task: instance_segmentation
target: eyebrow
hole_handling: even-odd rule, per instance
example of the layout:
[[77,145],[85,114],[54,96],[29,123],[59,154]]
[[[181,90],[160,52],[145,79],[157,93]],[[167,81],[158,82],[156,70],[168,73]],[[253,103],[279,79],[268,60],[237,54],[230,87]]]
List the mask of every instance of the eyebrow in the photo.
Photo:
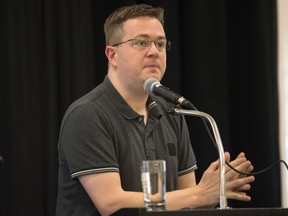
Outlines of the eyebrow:
[[[139,34],[141,35],[137,35],[133,38],[140,38],[138,37],[148,38],[146,39],[152,38],[147,34]],[[161,39],[165,39],[166,41],[166,37],[164,36],[159,36],[158,35],[157,40]]]

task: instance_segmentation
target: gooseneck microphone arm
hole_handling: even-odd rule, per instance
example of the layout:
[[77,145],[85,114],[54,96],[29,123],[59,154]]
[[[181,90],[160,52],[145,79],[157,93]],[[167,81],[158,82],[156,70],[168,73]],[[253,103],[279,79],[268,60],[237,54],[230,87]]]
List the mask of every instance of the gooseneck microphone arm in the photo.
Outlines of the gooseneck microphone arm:
[[223,146],[218,127],[214,119],[208,114],[200,111],[192,110],[187,110],[176,108],[175,108],[168,111],[174,114],[178,114],[185,115],[203,117],[208,120],[212,128],[216,144],[217,144],[219,156],[220,166],[220,171],[219,175],[220,183],[220,192],[220,202],[219,200],[220,209],[226,209],[228,208],[227,203],[226,193],[225,184],[225,158]]

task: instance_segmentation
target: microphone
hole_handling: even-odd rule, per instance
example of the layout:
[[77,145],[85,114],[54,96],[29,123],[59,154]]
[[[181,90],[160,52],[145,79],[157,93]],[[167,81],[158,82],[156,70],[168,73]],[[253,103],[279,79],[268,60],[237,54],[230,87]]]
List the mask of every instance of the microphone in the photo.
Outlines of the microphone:
[[194,108],[193,104],[182,96],[175,93],[171,90],[168,88],[163,86],[157,79],[153,78],[146,79],[143,85],[144,91],[150,95],[154,95],[162,97],[168,101],[172,102],[173,103],[179,104],[185,108],[190,109],[194,109]]

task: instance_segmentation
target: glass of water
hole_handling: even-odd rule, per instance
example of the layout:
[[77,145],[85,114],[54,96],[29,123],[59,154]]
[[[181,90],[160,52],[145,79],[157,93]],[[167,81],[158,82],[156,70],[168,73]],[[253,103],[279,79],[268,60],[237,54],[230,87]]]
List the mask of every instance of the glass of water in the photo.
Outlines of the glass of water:
[[144,194],[144,201],[145,207],[147,211],[161,211],[165,210],[166,192],[166,164],[165,160],[144,160],[146,161],[142,161],[141,170],[141,176],[142,186]]

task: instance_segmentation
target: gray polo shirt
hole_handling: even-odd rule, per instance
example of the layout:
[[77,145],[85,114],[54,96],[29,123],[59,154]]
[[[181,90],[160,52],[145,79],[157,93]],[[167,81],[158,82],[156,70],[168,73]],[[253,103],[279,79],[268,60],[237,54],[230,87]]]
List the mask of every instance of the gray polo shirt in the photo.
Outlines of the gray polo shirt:
[[175,190],[177,187],[177,177],[193,171],[197,168],[196,161],[191,145],[187,126],[183,116],[175,116],[165,112],[166,103],[162,98],[156,97],[155,98],[149,97],[147,104],[149,116],[145,127],[143,117],[131,109],[114,87],[107,76],[103,83],[84,96],[73,103],[68,109],[63,119],[61,126],[59,140],[59,176],[58,195],[56,215],[99,215],[93,204],[77,178],[82,175],[107,172],[118,172],[121,178],[121,183],[124,190],[131,191],[142,191],[140,175],[140,166],[142,160],[157,159],[162,159],[166,161],[167,171],[167,191]]

